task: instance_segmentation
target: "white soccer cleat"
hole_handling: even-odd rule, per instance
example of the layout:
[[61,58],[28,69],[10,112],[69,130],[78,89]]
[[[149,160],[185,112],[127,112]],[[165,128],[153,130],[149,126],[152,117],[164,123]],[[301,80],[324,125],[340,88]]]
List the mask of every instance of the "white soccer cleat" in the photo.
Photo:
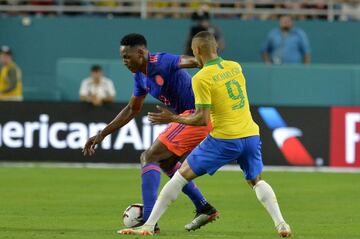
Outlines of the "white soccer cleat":
[[291,230],[290,226],[285,222],[281,222],[283,223],[278,224],[276,227],[278,233],[280,237],[290,237],[292,233]]

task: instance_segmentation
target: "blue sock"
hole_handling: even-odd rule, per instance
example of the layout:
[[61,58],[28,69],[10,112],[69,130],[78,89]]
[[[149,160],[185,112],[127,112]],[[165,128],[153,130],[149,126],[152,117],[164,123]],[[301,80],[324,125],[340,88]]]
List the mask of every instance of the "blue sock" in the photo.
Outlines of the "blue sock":
[[144,208],[143,209],[143,219],[145,223],[146,221],[150,215],[155,203],[157,199],[158,190],[160,185],[160,167],[156,164],[146,164],[142,169],[142,195]]
[[[207,202],[205,198],[192,180],[188,184],[186,184],[182,190],[183,192],[184,193],[191,199],[197,210],[201,210],[207,203]],[[181,167],[181,163],[179,161],[174,167],[174,168],[167,172],[165,173],[171,178],[177,170]]]
[[182,190],[183,192],[184,193],[191,199],[197,210],[201,210],[207,203],[206,199],[205,198],[192,180],[187,185],[186,184]]

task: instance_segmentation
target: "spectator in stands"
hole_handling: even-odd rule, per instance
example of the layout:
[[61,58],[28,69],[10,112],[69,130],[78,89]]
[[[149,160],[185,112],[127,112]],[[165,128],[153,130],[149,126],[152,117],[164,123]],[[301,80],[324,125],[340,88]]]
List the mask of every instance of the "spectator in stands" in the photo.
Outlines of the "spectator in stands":
[[210,20],[209,5],[207,4],[202,4],[198,10],[192,14],[191,18],[196,24],[191,27],[186,43],[185,48],[184,54],[191,56],[193,56],[193,53],[191,47],[191,43],[193,36],[194,36],[199,32],[204,31],[208,31],[212,33],[215,37],[217,41],[219,51],[220,51],[224,49],[224,40],[221,32],[218,28],[211,24]]
[[310,46],[308,38],[305,32],[298,28],[294,28],[292,18],[289,16],[280,16],[280,28],[273,29],[268,35],[266,40],[262,48],[262,56],[265,63],[272,64],[293,64],[300,63],[309,64],[311,59],[310,50]]
[[[55,1],[53,0],[40,0],[42,1],[36,0],[38,1],[31,1],[27,4],[30,4],[36,6],[48,6],[55,5]],[[56,14],[53,12],[45,12],[39,11],[35,13],[38,15]]]
[[342,3],[341,7],[341,11],[340,20],[345,21],[353,21],[360,20],[360,2],[356,0],[346,0]]
[[152,8],[156,11],[155,12],[148,15],[151,17],[160,18],[164,18],[168,15],[164,12],[161,12],[162,10],[167,8],[171,6],[170,2],[156,1],[150,1],[152,2],[148,2],[148,7]]
[[13,60],[12,53],[11,49],[7,46],[2,46],[0,53],[0,63],[2,66],[0,73],[0,101],[23,101],[22,79],[22,75],[21,70]]
[[118,4],[116,0],[98,0],[100,1],[96,1],[95,4],[96,6],[109,7],[114,7],[118,6]]
[[104,12],[96,14],[97,15],[103,16],[104,15],[108,17],[108,18],[112,18],[114,16],[119,16],[122,14],[114,12],[111,10],[121,6],[116,0],[100,0],[92,3],[97,7],[101,7],[106,8],[108,9]]
[[91,103],[95,106],[100,106],[108,102],[113,102],[116,94],[113,82],[109,79],[103,76],[102,68],[98,65],[93,65],[91,69],[91,76],[83,80],[79,92],[81,101]]
[[[303,0],[301,5],[303,9],[310,9],[316,11],[321,11],[324,13],[320,13],[315,15],[309,15],[304,18],[312,20],[315,19],[319,19],[326,20],[327,18],[328,1],[324,0],[308,1],[310,0]],[[302,20],[301,18],[300,20]]]
[[[65,6],[69,6],[73,7],[84,6],[89,5],[90,2],[82,0],[61,0],[61,4]],[[74,11],[70,11],[72,12],[68,12],[64,13],[67,15],[71,15],[73,16],[83,14],[83,12],[79,11],[80,12]]]

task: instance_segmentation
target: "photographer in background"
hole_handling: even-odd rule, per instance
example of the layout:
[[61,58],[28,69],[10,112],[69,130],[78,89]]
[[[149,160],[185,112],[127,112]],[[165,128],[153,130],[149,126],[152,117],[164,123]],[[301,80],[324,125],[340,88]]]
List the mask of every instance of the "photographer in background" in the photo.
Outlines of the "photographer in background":
[[184,53],[184,55],[194,56],[191,47],[192,38],[198,33],[202,31],[207,31],[213,34],[214,35],[218,45],[218,49],[220,53],[224,48],[224,39],[222,34],[220,30],[215,26],[211,24],[210,19],[210,6],[206,3],[201,5],[197,11],[192,14],[191,18],[196,24],[192,26],[189,33],[187,38]]
[[0,73],[0,101],[23,101],[22,76],[21,70],[13,60],[12,50],[7,46],[1,46],[0,53],[0,63],[2,66]]
[[79,92],[81,101],[91,103],[95,106],[100,106],[108,102],[113,102],[116,94],[113,82],[109,79],[103,76],[102,68],[98,65],[93,65],[91,69],[91,76],[83,80]]

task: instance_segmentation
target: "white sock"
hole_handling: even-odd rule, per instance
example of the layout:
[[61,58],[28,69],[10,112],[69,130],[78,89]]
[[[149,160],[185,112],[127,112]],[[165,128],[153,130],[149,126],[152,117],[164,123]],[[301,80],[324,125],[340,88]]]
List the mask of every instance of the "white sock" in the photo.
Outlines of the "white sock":
[[163,187],[151,213],[146,223],[144,224],[154,226],[166,210],[170,204],[172,202],[176,200],[183,187],[189,182],[177,171],[168,183]]
[[254,190],[258,199],[264,206],[272,218],[274,222],[275,226],[277,226],[282,222],[284,222],[276,197],[276,196],[273,190],[269,184],[262,180],[261,179],[253,188]]

